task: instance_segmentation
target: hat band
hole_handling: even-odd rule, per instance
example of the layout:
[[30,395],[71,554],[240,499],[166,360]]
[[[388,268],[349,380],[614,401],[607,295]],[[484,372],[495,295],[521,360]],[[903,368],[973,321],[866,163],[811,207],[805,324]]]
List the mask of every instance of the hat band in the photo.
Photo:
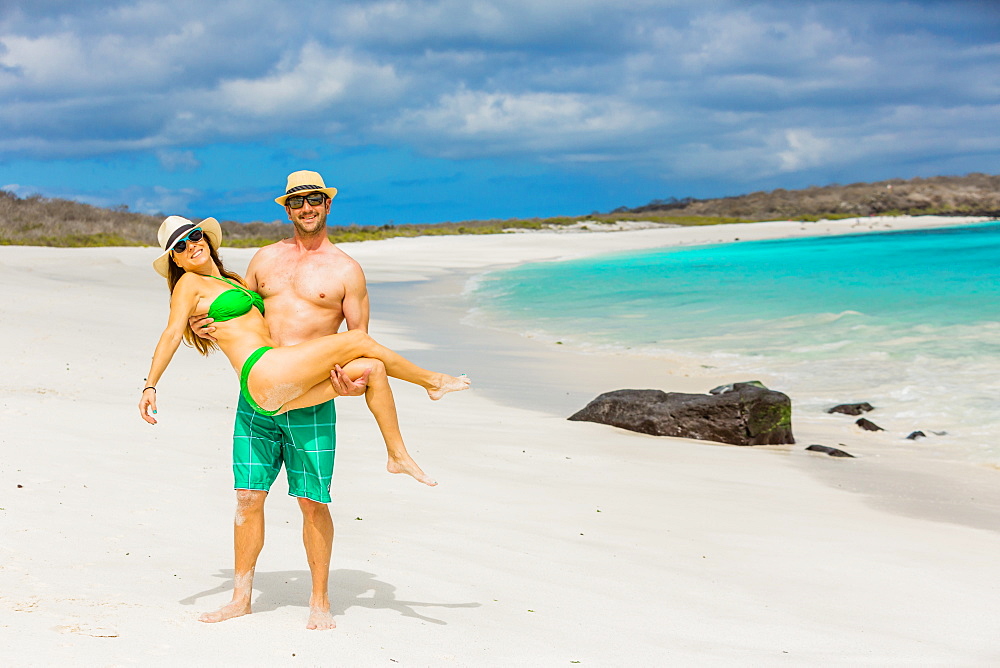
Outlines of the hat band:
[[172,248],[176,240],[184,233],[197,226],[193,223],[188,223],[190,224],[183,225],[178,228],[171,234],[164,247],[164,251],[167,251]]
[[306,190],[323,190],[325,186],[315,185],[302,185],[291,188],[286,191],[286,195],[289,195],[295,192]]

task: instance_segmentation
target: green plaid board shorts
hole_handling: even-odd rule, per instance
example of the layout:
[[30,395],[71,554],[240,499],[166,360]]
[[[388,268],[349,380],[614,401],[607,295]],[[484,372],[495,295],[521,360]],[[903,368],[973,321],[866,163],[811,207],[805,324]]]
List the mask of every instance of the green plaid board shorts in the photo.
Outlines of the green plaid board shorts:
[[322,503],[329,503],[336,443],[336,412],[333,400],[315,406],[292,410],[277,415],[267,416],[255,411],[241,393],[235,420],[233,442],[234,489],[269,490],[284,462],[290,495],[305,498]]

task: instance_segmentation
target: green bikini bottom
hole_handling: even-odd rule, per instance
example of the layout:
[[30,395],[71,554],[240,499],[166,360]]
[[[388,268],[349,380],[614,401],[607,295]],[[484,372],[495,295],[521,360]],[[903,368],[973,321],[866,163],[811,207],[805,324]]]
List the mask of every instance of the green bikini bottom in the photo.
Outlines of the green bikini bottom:
[[282,408],[271,411],[263,409],[254,399],[251,394],[248,387],[248,379],[252,368],[263,355],[273,347],[265,346],[256,350],[247,358],[242,367],[240,377],[241,392],[249,405],[258,413],[269,416],[277,414]]

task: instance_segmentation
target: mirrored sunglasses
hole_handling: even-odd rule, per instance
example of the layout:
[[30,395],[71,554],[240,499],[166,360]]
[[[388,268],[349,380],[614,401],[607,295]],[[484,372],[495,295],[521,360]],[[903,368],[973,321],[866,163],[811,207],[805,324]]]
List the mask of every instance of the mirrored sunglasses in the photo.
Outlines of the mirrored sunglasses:
[[186,250],[187,242],[190,241],[194,243],[200,242],[203,238],[204,234],[201,228],[196,228],[192,230],[174,245],[171,250],[175,253],[182,253]]
[[289,208],[296,209],[302,208],[306,202],[313,206],[318,206],[324,203],[326,196],[324,193],[313,193],[304,196],[300,195],[295,195],[287,197],[285,203]]

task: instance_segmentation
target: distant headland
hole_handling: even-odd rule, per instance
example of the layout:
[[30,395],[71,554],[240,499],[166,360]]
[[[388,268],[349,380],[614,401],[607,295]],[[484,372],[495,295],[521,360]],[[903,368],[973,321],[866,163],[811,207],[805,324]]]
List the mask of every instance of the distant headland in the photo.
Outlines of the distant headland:
[[[968,175],[889,180],[870,183],[837,184],[793,190],[782,189],[714,199],[675,198],[659,199],[635,208],[621,207],[610,212],[578,216],[369,226],[331,226],[331,236],[333,242],[359,241],[404,236],[501,233],[509,231],[641,221],[653,224],[706,225],[781,220],[811,221],[874,215],[935,215],[1000,217],[1000,175],[973,173]],[[0,190],[0,245],[23,245],[73,247],[98,246],[149,246],[155,238],[156,230],[165,214],[151,215],[132,212],[125,207],[103,208],[69,200],[32,195],[22,198],[13,193]],[[278,223],[222,221],[227,246],[256,247],[292,236],[291,224]]]

